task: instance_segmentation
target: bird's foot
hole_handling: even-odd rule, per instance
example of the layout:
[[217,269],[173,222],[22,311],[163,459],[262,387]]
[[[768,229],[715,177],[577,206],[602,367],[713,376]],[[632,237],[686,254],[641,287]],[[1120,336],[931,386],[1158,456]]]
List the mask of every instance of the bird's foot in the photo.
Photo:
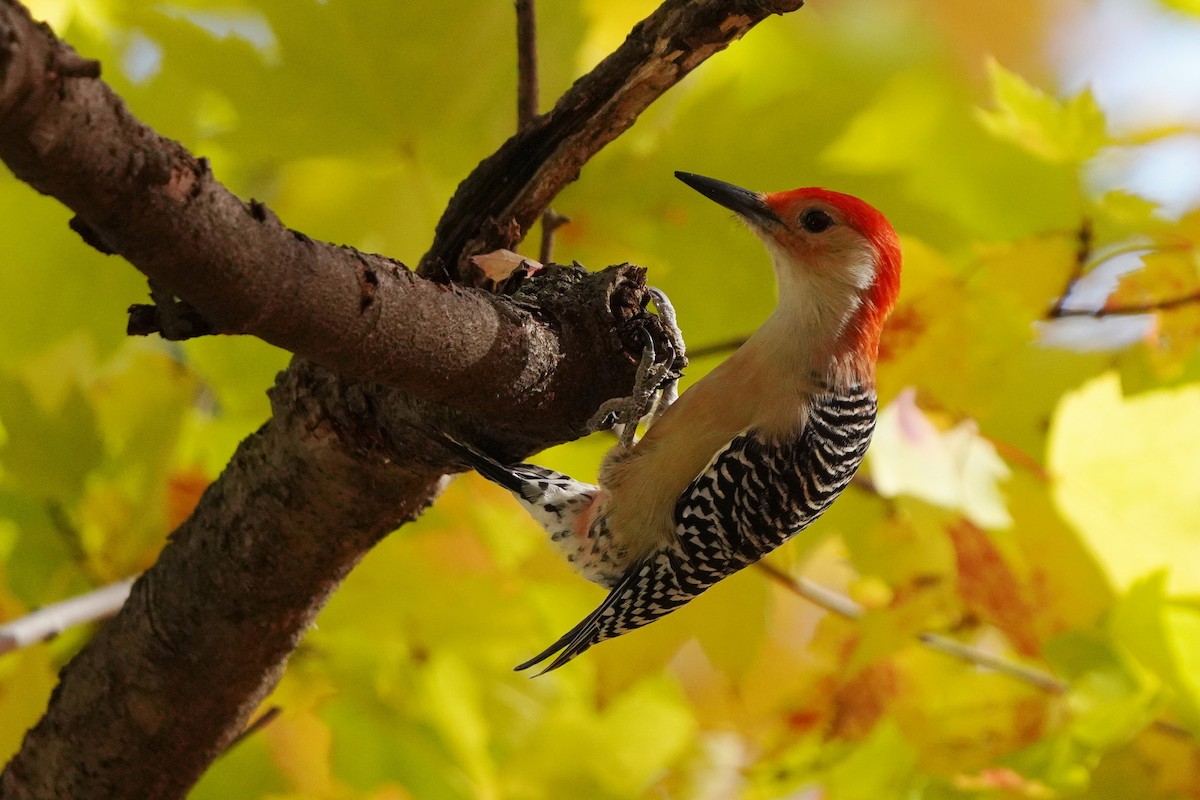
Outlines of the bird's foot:
[[685,344],[678,328],[674,310],[664,293],[652,286],[649,290],[668,336],[663,358],[659,359],[652,336],[643,328],[641,332],[645,345],[636,375],[634,388],[629,396],[607,400],[588,422],[588,429],[593,431],[611,427],[618,433],[621,445],[627,448],[633,444],[638,424],[644,420],[650,425],[677,398],[677,382],[681,374],[677,366],[683,359]]

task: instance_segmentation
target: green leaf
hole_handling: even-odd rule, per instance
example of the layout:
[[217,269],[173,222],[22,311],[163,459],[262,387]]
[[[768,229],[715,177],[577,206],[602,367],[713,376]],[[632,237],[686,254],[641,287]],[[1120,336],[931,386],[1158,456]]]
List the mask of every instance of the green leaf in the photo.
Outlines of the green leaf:
[[1078,632],[1060,636],[1047,643],[1045,654],[1057,674],[1070,682],[1070,688],[1066,697],[1068,709],[1071,715],[1069,730],[1075,741],[1089,750],[1097,750],[1128,741],[1151,721],[1157,702],[1160,683],[1125,657],[1108,640],[1093,632]]
[[71,388],[58,408],[43,408],[23,382],[8,376],[0,376],[0,415],[7,433],[6,441],[0,451],[0,458],[9,484],[33,495],[64,504],[74,503],[83,492],[85,480],[104,458],[104,445],[97,427],[96,415],[88,399],[78,387]]
[[1200,731],[1200,609],[1184,604],[1173,603],[1167,595],[1167,572],[1159,571],[1135,582],[1114,610],[1110,623],[1113,637],[1159,679],[1173,691],[1179,711],[1188,725]]
[[887,720],[876,726],[870,737],[830,770],[825,796],[830,800],[877,800],[890,797],[905,797],[907,788],[914,787],[918,757],[894,720]]

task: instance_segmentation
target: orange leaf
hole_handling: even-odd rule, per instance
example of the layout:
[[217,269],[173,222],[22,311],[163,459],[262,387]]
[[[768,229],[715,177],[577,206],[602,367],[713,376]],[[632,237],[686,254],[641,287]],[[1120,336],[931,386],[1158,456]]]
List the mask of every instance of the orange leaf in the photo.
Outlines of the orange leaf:
[[889,702],[898,694],[898,681],[895,667],[887,661],[882,661],[870,665],[858,671],[852,679],[839,687],[834,696],[834,714],[829,736],[857,741],[866,737],[887,709]]
[[946,529],[954,548],[958,574],[958,592],[967,608],[981,619],[994,625],[1006,634],[1018,651],[1024,655],[1035,656],[1041,648],[1035,630],[1035,613],[1023,585],[998,549],[985,532],[965,519],[960,519]]
[[170,530],[174,530],[188,518],[194,510],[201,496],[211,481],[207,474],[196,468],[186,468],[173,473],[168,480],[166,507],[167,511],[167,525]]

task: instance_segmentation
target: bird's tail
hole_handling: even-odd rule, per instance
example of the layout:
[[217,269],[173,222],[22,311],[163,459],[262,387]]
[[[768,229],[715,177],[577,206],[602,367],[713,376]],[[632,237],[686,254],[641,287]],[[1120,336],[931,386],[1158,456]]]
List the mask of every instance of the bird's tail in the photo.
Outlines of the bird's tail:
[[718,565],[715,570],[709,565],[693,565],[677,540],[631,566],[598,607],[550,646],[536,656],[517,666],[516,671],[524,670],[553,658],[541,674],[557,669],[598,643],[618,636],[648,624],[692,600],[728,573]]
[[532,500],[527,496],[528,484],[515,471],[474,447],[443,432],[438,432],[437,436],[447,447],[477,472],[484,477],[527,500]]

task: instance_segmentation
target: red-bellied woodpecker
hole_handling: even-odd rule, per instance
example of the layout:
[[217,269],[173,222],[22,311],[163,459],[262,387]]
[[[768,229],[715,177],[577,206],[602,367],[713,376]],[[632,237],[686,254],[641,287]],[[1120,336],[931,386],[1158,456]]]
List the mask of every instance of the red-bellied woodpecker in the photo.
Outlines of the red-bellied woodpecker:
[[[698,381],[654,421],[636,445],[629,438],[612,449],[601,467],[598,487],[530,464],[504,465],[466,445],[454,442],[455,449],[484,476],[509,489],[547,531],[555,544],[585,577],[611,590],[595,610],[543,652],[518,667],[522,670],[558,654],[546,670],[556,669],[591,646],[644,625],[687,602],[723,578],[756,561],[815,521],[850,482],[867,449],[876,418],[875,365],[881,329],[898,295],[902,255],[895,232],[883,214],[856,197],[813,187],[762,195],[710,178],[679,172],[675,176],[710,199],[736,212],[764,242],[774,263],[780,293],[776,310],[739,350]],[[669,306],[656,295],[660,313]]]

